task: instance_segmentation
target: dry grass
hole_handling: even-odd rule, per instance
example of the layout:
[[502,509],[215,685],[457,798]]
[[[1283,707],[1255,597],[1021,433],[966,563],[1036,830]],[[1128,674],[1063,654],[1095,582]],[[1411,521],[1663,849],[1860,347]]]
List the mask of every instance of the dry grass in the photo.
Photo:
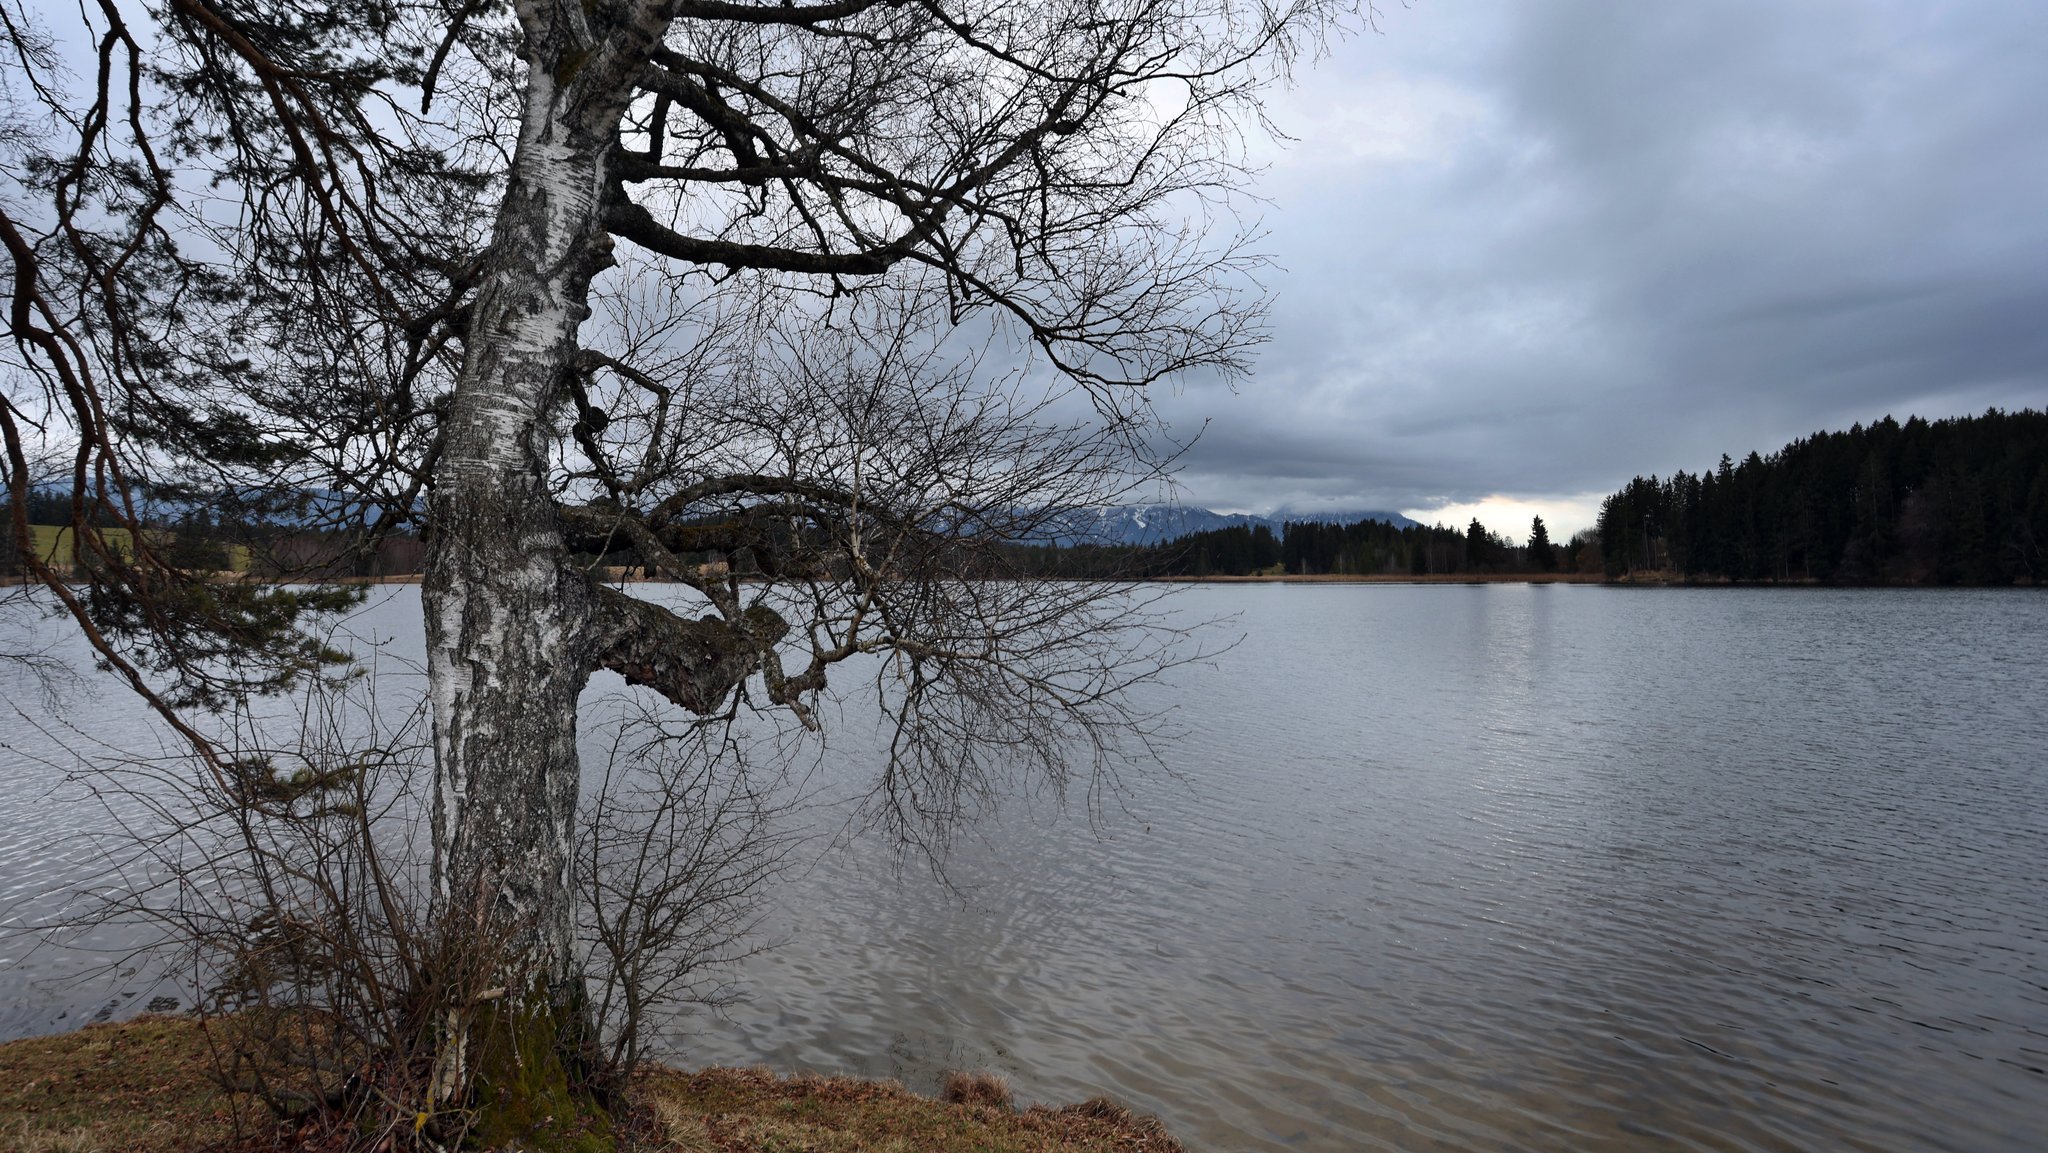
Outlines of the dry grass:
[[212,1079],[212,1055],[201,1029],[189,1018],[146,1016],[125,1023],[92,1025],[73,1033],[26,1039],[0,1045],[0,1150],[16,1153],[176,1153],[228,1137],[232,1129],[228,1103]]
[[1060,1108],[1010,1109],[1007,1088],[997,1077],[954,1075],[977,1083],[979,1093],[1001,1093],[1002,1103],[936,1101],[913,1094],[897,1083],[841,1078],[776,1076],[764,1070],[710,1069],[691,1074],[662,1070],[642,1076],[635,1088],[659,1125],[648,1148],[671,1153],[951,1153],[1181,1153],[1183,1147],[1153,1118],[1136,1116],[1104,1100]]
[[1006,1080],[1000,1076],[985,1072],[950,1072],[944,1077],[939,1098],[945,1103],[975,1105],[1008,1110],[1013,1106],[1012,1094]]
[[[990,1074],[952,1074],[947,1080],[948,1102],[919,1097],[893,1082],[817,1077],[779,1077],[762,1070],[710,1069],[692,1073],[657,1068],[637,1077],[631,1092],[640,1123],[629,1127],[631,1153],[1111,1153],[1181,1153],[1182,1147],[1159,1123],[1102,1100],[1061,1108],[1013,1109],[1007,1084]],[[185,1017],[146,1017],[123,1023],[91,1026],[73,1033],[0,1044],[0,1153],[194,1153],[224,1146],[234,1137],[229,1099],[214,1084],[212,1053],[202,1026]],[[241,1149],[329,1147],[308,1131],[280,1143],[270,1134],[246,1134]]]

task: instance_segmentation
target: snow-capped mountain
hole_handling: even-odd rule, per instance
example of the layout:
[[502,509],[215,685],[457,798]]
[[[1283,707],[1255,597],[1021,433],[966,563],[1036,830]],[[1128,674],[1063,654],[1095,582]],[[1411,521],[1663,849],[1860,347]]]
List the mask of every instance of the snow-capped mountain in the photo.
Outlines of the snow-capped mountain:
[[1058,544],[1155,544],[1195,533],[1239,525],[1248,526],[1271,523],[1250,514],[1222,514],[1203,508],[1163,504],[1136,506],[1109,506],[1074,510],[1060,518],[1063,523]]
[[1347,525],[1366,520],[1378,521],[1390,524],[1398,528],[1419,527],[1420,523],[1397,512],[1386,510],[1354,509],[1326,510],[1298,510],[1288,506],[1282,506],[1265,518],[1276,526],[1288,522],[1308,522]]
[[1237,526],[1254,527],[1263,525],[1278,535],[1286,521],[1348,524],[1367,519],[1386,521],[1402,528],[1417,523],[1397,513],[1383,511],[1297,512],[1284,508],[1269,516],[1241,513],[1220,513],[1206,508],[1166,504],[1130,506],[1107,506],[1075,510],[1060,518],[1061,528],[1052,541],[1063,546],[1084,543],[1109,544],[1156,544],[1196,533]]

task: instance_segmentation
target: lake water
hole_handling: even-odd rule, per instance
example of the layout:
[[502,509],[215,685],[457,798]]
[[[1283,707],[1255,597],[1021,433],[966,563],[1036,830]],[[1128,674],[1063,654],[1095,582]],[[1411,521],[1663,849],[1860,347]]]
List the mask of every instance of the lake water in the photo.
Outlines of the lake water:
[[[782,942],[736,974],[752,998],[722,1018],[684,1018],[664,1038],[690,1060],[900,1076],[917,1087],[951,1066],[996,1069],[1027,1099],[1073,1100],[1103,1092],[1162,1117],[1197,1150],[1701,1149],[2034,1150],[2048,1145],[2048,599],[2032,591],[1621,589],[1590,586],[1272,586],[1193,587],[1180,602],[1192,618],[1232,614],[1244,641],[1213,664],[1182,669],[1156,701],[1176,706],[1184,737],[1168,752],[1174,773],[1128,778],[1129,796],[1095,823],[1028,802],[956,847],[944,889],[918,868],[895,873],[884,848],[855,839],[783,884],[764,936]],[[70,818],[48,801],[54,770],[28,754],[47,738],[9,717],[0,742],[0,904],[26,910],[77,862],[44,849]],[[0,977],[0,1036],[61,1028],[126,999],[61,978],[63,953],[9,949]],[[365,612],[366,630],[406,639],[417,599],[406,589]],[[88,706],[101,735],[134,711],[108,688]],[[831,774],[856,781],[865,767],[857,733],[826,760]]]

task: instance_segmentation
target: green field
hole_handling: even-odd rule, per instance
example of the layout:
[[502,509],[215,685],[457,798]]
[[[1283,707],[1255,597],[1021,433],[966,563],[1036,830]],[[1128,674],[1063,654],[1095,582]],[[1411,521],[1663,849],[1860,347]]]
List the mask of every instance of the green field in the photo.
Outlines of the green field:
[[[73,531],[69,526],[49,525],[30,525],[29,529],[35,554],[46,562],[63,568],[75,563],[72,548]],[[110,546],[124,556],[132,556],[132,533],[126,528],[108,527],[101,532]],[[230,545],[227,550],[230,571],[247,571],[249,564],[249,550],[245,545]],[[170,534],[159,535],[152,530],[151,540],[167,541]]]
[[[46,525],[30,525],[30,532],[36,555],[47,563],[66,565],[73,563],[73,530],[68,526]],[[105,538],[112,547],[124,555],[132,555],[132,535],[128,529],[108,528],[102,531]]]

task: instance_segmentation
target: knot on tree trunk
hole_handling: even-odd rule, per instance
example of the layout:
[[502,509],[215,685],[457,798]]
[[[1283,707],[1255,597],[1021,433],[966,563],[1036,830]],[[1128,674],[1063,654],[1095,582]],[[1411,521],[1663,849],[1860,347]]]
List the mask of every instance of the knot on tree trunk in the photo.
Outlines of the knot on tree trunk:
[[594,648],[593,666],[619,672],[628,683],[650,687],[672,702],[700,715],[718,711],[731,691],[757,669],[789,630],[789,624],[775,611],[759,604],[746,609],[736,621],[709,615],[694,620],[608,588],[597,589],[598,641]]

